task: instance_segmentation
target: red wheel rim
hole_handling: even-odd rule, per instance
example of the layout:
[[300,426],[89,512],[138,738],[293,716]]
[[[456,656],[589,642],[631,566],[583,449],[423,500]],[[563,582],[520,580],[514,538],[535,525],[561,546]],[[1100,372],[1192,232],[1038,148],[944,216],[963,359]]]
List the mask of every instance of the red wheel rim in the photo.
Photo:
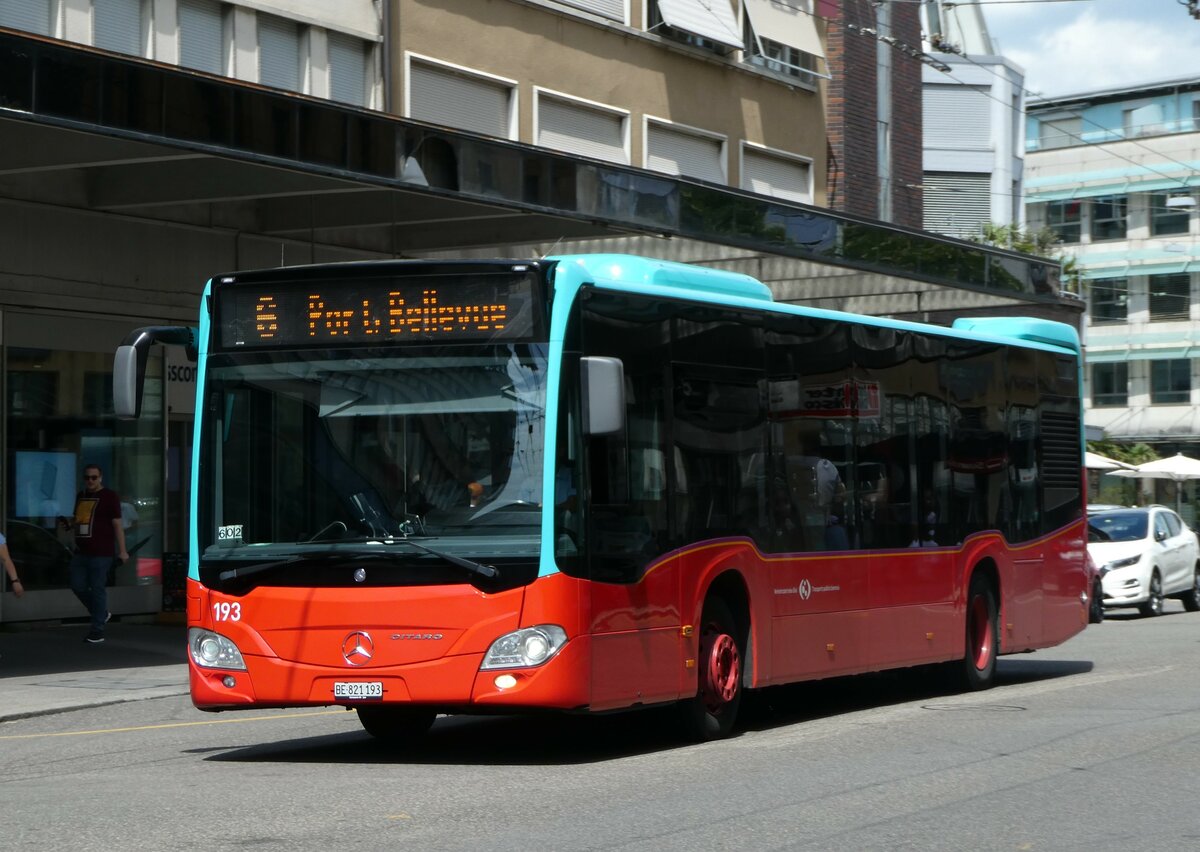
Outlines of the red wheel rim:
[[989,665],[993,651],[993,638],[990,620],[990,613],[987,598],[983,595],[976,595],[972,600],[968,611],[969,623],[969,635],[971,643],[971,653],[976,669],[982,671]]
[[706,705],[710,711],[715,712],[734,699],[737,693],[740,676],[740,655],[735,641],[730,635],[714,631],[705,634],[700,655],[704,665],[702,691]]

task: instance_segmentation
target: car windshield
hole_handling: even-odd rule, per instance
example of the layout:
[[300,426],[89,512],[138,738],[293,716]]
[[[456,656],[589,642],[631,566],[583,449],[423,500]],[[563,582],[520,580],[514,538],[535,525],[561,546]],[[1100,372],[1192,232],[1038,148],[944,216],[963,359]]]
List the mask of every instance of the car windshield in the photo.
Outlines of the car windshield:
[[471,559],[536,555],[541,514],[546,362],[545,346],[532,344],[490,345],[212,355],[205,385],[204,433],[201,441],[199,542],[204,559],[240,562],[283,559],[315,553],[370,553],[383,541],[407,537],[423,542],[435,552]]
[[1146,538],[1150,513],[1142,511],[1117,511],[1091,516],[1089,520],[1089,542],[1115,542],[1136,541]]

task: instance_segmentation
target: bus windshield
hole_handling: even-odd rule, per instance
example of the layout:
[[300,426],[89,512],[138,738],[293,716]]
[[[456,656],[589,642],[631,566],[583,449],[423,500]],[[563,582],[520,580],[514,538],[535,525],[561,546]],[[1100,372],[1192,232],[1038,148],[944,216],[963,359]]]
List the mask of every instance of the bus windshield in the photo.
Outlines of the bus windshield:
[[[544,344],[511,343],[494,345],[212,354],[204,393],[206,410],[199,463],[199,544],[205,561],[277,560],[314,554],[378,552],[380,545],[407,538],[459,558],[533,557],[537,552],[541,513],[546,365]],[[416,560],[428,551],[406,547],[387,550]]]

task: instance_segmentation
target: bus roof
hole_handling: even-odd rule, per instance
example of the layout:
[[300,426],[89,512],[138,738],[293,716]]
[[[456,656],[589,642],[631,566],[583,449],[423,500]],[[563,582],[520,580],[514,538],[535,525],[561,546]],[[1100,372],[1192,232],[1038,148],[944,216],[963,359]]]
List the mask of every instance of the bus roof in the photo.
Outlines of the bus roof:
[[545,260],[575,268],[575,277],[580,283],[587,282],[608,288],[636,291],[648,288],[669,290],[682,297],[693,295],[704,300],[735,304],[743,300],[746,307],[821,317],[869,325],[933,333],[963,339],[988,339],[1003,343],[1051,347],[1078,355],[1081,351],[1080,337],[1074,327],[1065,323],[1030,317],[967,317],[958,319],[949,327],[774,302],[770,287],[748,275],[689,264],[622,254],[556,255]]

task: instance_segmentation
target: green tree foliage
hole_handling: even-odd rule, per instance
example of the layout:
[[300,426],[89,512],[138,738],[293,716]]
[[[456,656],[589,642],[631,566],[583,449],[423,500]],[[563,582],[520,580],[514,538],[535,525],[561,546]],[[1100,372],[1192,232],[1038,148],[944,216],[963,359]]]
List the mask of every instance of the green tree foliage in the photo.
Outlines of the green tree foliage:
[[1132,465],[1137,465],[1158,459],[1160,455],[1149,445],[1144,443],[1124,444],[1108,440],[1086,442],[1089,451]]
[[981,234],[968,238],[973,242],[1012,250],[1058,261],[1062,266],[1062,289],[1077,293],[1081,292],[1082,276],[1075,259],[1059,250],[1060,241],[1057,234],[1051,228],[1031,229],[1023,229],[1016,225],[1000,225],[992,223],[984,223]]

